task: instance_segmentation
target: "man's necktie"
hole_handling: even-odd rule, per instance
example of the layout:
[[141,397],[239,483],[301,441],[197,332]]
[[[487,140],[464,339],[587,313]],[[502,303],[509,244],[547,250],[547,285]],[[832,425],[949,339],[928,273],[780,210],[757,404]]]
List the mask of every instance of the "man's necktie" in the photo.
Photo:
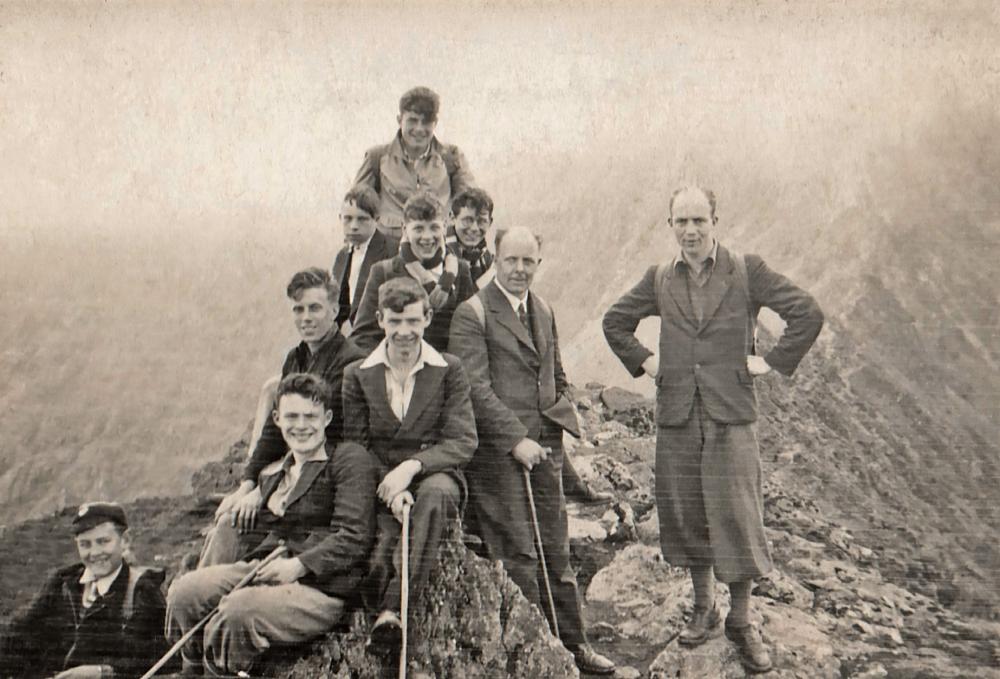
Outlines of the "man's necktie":
[[524,302],[520,302],[518,307],[517,312],[518,317],[523,326],[528,330],[530,335],[530,326],[529,321]]
[[350,288],[350,281],[352,265],[354,247],[352,244],[348,249],[346,264],[341,281],[337,281],[340,285],[340,293],[339,297],[340,311],[338,315],[345,319],[349,316],[351,305],[351,297],[353,292]]

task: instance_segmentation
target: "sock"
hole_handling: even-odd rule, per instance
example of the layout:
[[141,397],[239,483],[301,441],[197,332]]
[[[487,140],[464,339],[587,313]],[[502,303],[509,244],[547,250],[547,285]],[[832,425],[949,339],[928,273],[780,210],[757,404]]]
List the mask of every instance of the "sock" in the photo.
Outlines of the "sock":
[[727,617],[726,624],[731,627],[742,627],[750,624],[749,611],[750,613],[750,597],[753,580],[747,580],[743,581],[729,583],[729,588],[731,600],[731,609]]
[[713,568],[710,566],[706,567],[701,566],[697,567],[691,567],[691,577],[694,593],[694,606],[696,610],[710,610],[714,605],[715,582]]

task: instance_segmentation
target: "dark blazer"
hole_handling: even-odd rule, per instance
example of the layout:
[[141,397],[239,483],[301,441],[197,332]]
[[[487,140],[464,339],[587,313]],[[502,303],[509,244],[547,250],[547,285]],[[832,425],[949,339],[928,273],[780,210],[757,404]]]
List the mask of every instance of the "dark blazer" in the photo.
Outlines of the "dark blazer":
[[150,569],[141,575],[135,585],[131,618],[125,623],[123,612],[130,568],[126,562],[105,596],[101,597],[88,609],[82,607],[83,586],[79,581],[85,569],[82,562],[53,571],[27,608],[13,619],[0,645],[0,677],[47,677],[69,668],[82,665],[110,665],[117,677],[136,678],[151,667],[167,650],[164,634],[165,601],[161,589],[164,573],[157,569]]
[[[340,415],[342,409],[340,404],[341,386],[344,367],[365,355],[350,338],[346,338],[338,331],[334,330],[314,354],[303,341],[287,353],[281,372],[282,378],[293,372],[305,372],[321,377],[329,384],[332,392],[332,409],[335,416],[325,430],[328,443],[335,445],[341,441],[343,424]],[[243,471],[242,480],[256,481],[262,469],[269,464],[283,457],[288,450],[280,430],[270,417],[265,421],[259,441]]]
[[824,321],[822,312],[812,296],[772,270],[756,255],[746,255],[750,301],[742,292],[729,251],[720,244],[714,270],[705,290],[708,301],[702,323],[697,322],[687,289],[686,273],[672,265],[665,266],[657,281],[658,266],[650,267],[640,282],[616,302],[606,313],[603,320],[604,334],[611,348],[634,377],[643,374],[642,363],[652,353],[637,340],[633,332],[643,318],[656,315],[661,318],[657,388],[657,422],[664,426],[679,425],[686,421],[698,392],[709,414],[716,421],[733,424],[750,423],[757,417],[753,380],[746,367],[751,328],[748,307],[755,312],[765,306],[775,311],[788,324],[777,344],[764,358],[773,369],[785,375],[791,375],[820,332]]
[[296,485],[286,499],[286,508],[282,517],[274,516],[266,506],[283,475],[282,461],[274,462],[261,472],[259,483],[262,500],[258,529],[268,531],[263,540],[246,559],[267,556],[283,539],[291,555],[298,557],[309,572],[299,582],[340,598],[352,598],[367,569],[367,559],[374,540],[376,503],[377,468],[368,452],[354,443],[344,442],[334,447],[327,442],[327,461],[306,462]]
[[417,374],[409,407],[401,423],[394,413],[387,396],[384,365],[380,363],[370,367],[362,367],[364,361],[355,362],[344,371],[343,400],[346,439],[364,445],[378,460],[383,474],[407,459],[418,459],[422,465],[422,476],[438,472],[449,472],[464,486],[464,478],[459,470],[473,457],[478,441],[467,379],[459,359],[443,353],[447,368],[426,364]]
[[[370,353],[385,335],[377,321],[376,314],[378,307],[378,290],[380,285],[390,279],[409,275],[400,255],[376,264],[371,269],[351,337],[359,347]],[[429,326],[425,332],[424,339],[440,353],[447,350],[451,320],[455,310],[460,303],[472,296],[475,290],[471,277],[468,263],[459,259],[459,270],[448,300],[441,308],[435,309]],[[429,293],[434,286],[425,286]]]
[[346,273],[347,266],[350,259],[350,248],[345,244],[337,254],[332,269],[332,278],[339,283],[342,295],[340,307],[337,318],[338,327],[348,320],[354,323],[362,298],[371,267],[375,263],[394,257],[398,254],[399,246],[399,239],[386,235],[376,229],[373,234],[366,251],[357,279],[358,291],[350,291],[345,300],[352,300],[349,305],[344,303],[345,299],[344,294],[348,292],[349,282]]

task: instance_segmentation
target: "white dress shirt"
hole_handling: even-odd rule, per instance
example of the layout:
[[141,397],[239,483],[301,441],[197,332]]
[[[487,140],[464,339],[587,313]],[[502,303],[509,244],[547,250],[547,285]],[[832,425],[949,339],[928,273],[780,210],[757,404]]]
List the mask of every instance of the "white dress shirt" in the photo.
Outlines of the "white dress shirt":
[[118,576],[122,569],[122,563],[116,570],[109,574],[97,579],[89,568],[85,568],[79,582],[84,584],[82,599],[84,608],[89,608],[94,602],[97,596],[105,596]]
[[[284,516],[287,506],[286,501],[291,492],[295,487],[300,477],[304,464],[317,461],[323,461],[328,459],[324,445],[308,455],[303,456],[289,451],[279,464],[283,467],[291,460],[276,488],[268,499],[267,506],[271,513],[280,517]],[[265,474],[267,470],[261,473]]]
[[412,396],[417,373],[426,365],[441,367],[447,367],[447,362],[434,348],[425,341],[421,340],[419,359],[401,381],[397,381],[389,362],[387,340],[383,339],[373,352],[361,364],[360,368],[369,368],[380,364],[384,365],[385,375],[386,392],[392,411],[400,422],[405,418]]
[[370,236],[363,244],[351,246],[351,261],[349,278],[348,282],[350,295],[352,305],[355,303],[358,290],[358,283],[362,266],[369,246],[372,238]]

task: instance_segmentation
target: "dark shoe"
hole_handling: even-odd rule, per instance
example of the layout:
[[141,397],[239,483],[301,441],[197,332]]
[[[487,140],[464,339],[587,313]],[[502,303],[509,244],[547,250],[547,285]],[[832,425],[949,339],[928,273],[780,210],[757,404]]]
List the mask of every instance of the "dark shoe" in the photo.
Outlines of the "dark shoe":
[[769,652],[764,644],[756,627],[752,624],[740,627],[731,627],[728,623],[725,627],[725,636],[734,643],[739,651],[741,663],[748,672],[755,673],[762,673],[770,671],[773,667]]
[[713,606],[711,609],[695,610],[689,622],[681,632],[678,639],[679,644],[690,647],[696,646],[718,636],[721,630],[722,618],[717,606]]
[[384,610],[378,616],[370,632],[367,648],[370,653],[381,656],[387,656],[400,651],[402,632],[401,622],[398,614],[391,610]]
[[583,644],[578,646],[568,647],[574,657],[574,661],[581,673],[587,674],[604,675],[610,675],[614,673],[616,668],[614,662],[598,653],[588,644]]

